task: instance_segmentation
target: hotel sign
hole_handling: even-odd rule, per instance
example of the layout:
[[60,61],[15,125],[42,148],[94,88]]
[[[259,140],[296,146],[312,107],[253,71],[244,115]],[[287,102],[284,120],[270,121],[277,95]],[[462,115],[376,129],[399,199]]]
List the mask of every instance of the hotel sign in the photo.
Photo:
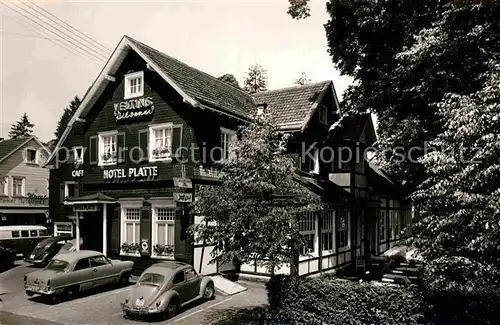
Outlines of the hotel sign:
[[98,205],[96,204],[77,204],[73,206],[73,211],[76,212],[95,212],[100,210]]
[[192,193],[173,193],[174,199],[176,202],[187,203],[193,202],[192,201]]
[[183,178],[173,178],[174,184],[175,187],[182,188],[188,188],[188,189],[192,188],[192,184],[191,179]]
[[154,112],[154,108],[153,101],[152,97],[143,97],[145,98],[132,99],[119,102],[114,104],[114,114],[117,121],[125,120],[143,117],[152,115]]
[[127,168],[109,169],[103,171],[103,176],[104,180],[129,179],[145,179],[158,177],[159,173],[158,166],[145,166],[143,167],[133,167],[126,169]]

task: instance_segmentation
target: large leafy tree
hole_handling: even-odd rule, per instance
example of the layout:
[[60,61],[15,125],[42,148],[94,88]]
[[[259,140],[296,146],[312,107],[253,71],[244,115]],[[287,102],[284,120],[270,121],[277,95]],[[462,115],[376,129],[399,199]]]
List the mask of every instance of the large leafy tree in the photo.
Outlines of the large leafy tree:
[[440,115],[444,121],[443,131],[433,143],[435,150],[425,155],[422,160],[426,171],[426,179],[413,197],[419,213],[415,228],[419,236],[413,241],[427,260],[440,262],[434,266],[433,272],[447,274],[444,269],[452,263],[455,275],[462,269],[470,268],[474,265],[500,265],[500,196],[500,61],[491,63],[491,72],[486,73],[487,81],[479,91],[467,95],[455,94],[448,94],[438,106]]
[[197,224],[192,230],[199,240],[214,244],[216,248],[212,253],[213,261],[225,262],[236,257],[243,263],[257,261],[260,265],[268,268],[271,272],[284,263],[291,263],[298,254],[298,245],[305,242],[299,232],[298,221],[300,216],[309,211],[317,210],[322,208],[319,198],[297,182],[294,177],[295,169],[293,159],[286,156],[287,136],[280,132],[269,111],[260,110],[253,113],[253,122],[241,130],[241,140],[236,140],[232,148],[234,157],[222,164],[222,176],[220,186],[202,187],[198,193],[193,207],[199,214],[205,216],[205,223]]
[[9,132],[9,136],[11,139],[15,139],[20,138],[31,136],[33,134],[33,130],[34,124],[30,122],[28,117],[26,113],[24,113],[24,114],[19,121],[12,125],[10,130]]
[[76,95],[71,101],[68,107],[65,108],[59,120],[55,133],[56,139],[59,140],[64,132],[70,120],[76,111],[79,106],[80,106],[81,102],[80,98]]
[[217,78],[217,79],[226,83],[238,89],[241,89],[237,80],[234,76],[233,74],[225,74],[221,76]]
[[260,64],[255,64],[248,69],[247,74],[244,80],[244,88],[247,92],[251,94],[256,93],[267,90],[268,81],[267,70],[263,68]]

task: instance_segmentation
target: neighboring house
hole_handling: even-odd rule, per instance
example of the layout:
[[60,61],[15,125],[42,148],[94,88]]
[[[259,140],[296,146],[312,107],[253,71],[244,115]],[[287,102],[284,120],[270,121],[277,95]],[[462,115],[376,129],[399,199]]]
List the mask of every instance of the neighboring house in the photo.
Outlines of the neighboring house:
[[0,139],[0,225],[14,225],[37,224],[41,225],[46,223],[46,213],[48,212],[49,178],[49,171],[43,167],[50,153],[34,135],[29,137],[14,139]]
[[[215,273],[218,265],[209,265],[211,248],[191,241],[187,233],[188,226],[202,219],[189,214],[187,203],[194,197],[199,186],[219,183],[215,162],[230,157],[229,148],[238,127],[249,122],[249,109],[268,104],[283,131],[293,134],[290,150],[300,169],[295,179],[322,196],[331,208],[321,214],[309,214],[300,220],[301,231],[309,240],[309,244],[301,249],[299,274],[312,274],[352,263],[356,257],[367,251],[378,252],[393,245],[401,234],[389,238],[393,216],[408,215],[401,193],[390,192],[396,185],[371,168],[366,161],[335,167],[334,163],[321,163],[318,158],[320,148],[346,145],[370,146],[376,140],[370,116],[342,119],[333,83],[329,81],[265,92],[252,96],[129,37],[124,36],[69,123],[47,164],[50,169],[50,209],[55,231],[66,231],[83,238],[83,245],[112,257],[134,259],[141,263],[172,259],[188,262],[204,273]],[[306,145],[316,144],[317,150],[312,159],[300,160],[302,142]],[[242,265],[241,273],[265,274],[265,270],[252,265]],[[179,147],[188,148],[194,145],[199,148],[192,157],[186,150],[178,151]],[[336,122],[345,128],[344,136],[338,137],[337,128],[331,128]],[[187,184],[181,185],[173,180],[180,177],[188,179]],[[209,157],[210,150],[217,147],[222,148]],[[384,236],[379,236],[378,230],[383,229]],[[288,272],[286,265],[279,271]],[[384,224],[379,227],[379,216]]]

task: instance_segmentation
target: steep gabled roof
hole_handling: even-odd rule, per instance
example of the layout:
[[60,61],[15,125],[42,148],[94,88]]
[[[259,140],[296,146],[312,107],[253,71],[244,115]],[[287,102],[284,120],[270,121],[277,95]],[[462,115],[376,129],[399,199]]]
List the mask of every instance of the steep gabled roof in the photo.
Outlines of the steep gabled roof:
[[258,93],[254,95],[257,104],[267,104],[270,108],[278,124],[283,129],[303,129],[321,101],[324,95],[332,86],[332,81],[323,81],[305,85],[300,85]]
[[329,130],[330,133],[337,132],[341,132],[343,137],[349,137],[357,141],[359,140],[365,130],[369,129],[369,130],[373,137],[368,145],[372,145],[376,140],[376,136],[371,115],[370,113],[361,113],[354,115],[346,115],[342,116],[339,120],[332,125]]
[[31,140],[35,140],[49,155],[50,151],[40,142],[36,136],[29,136],[21,138],[13,139],[9,139],[0,141],[0,163],[5,160],[20,149]]

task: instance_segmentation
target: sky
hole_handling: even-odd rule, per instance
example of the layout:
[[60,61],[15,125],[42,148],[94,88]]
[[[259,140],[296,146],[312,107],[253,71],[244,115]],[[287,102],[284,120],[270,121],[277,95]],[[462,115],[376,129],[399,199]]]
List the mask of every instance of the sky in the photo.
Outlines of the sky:
[[[304,72],[314,81],[333,80],[340,100],[343,92],[352,81],[337,71],[327,51],[327,43],[323,25],[328,19],[325,0],[311,0],[311,17],[304,20],[294,20],[287,14],[288,0],[244,1],[117,1],[36,1],[37,5],[111,50],[115,48],[123,35],[128,35],[161,51],[185,63],[217,77],[226,73],[233,73],[241,85],[246,72],[251,65],[258,63],[268,70],[268,89],[274,89],[289,86]],[[104,52],[84,54],[83,49],[98,50],[76,41],[83,35],[74,34],[65,41],[60,38],[63,32],[67,34],[69,30],[59,26],[58,31],[41,22],[35,23],[43,11],[29,2],[9,1],[0,0],[0,137],[7,138],[10,127],[26,112],[31,122],[35,124],[34,132],[43,142],[53,138],[57,123],[64,109],[75,95],[82,97],[105,64],[104,60],[94,57],[108,57]],[[73,53],[66,49],[71,46]]]

